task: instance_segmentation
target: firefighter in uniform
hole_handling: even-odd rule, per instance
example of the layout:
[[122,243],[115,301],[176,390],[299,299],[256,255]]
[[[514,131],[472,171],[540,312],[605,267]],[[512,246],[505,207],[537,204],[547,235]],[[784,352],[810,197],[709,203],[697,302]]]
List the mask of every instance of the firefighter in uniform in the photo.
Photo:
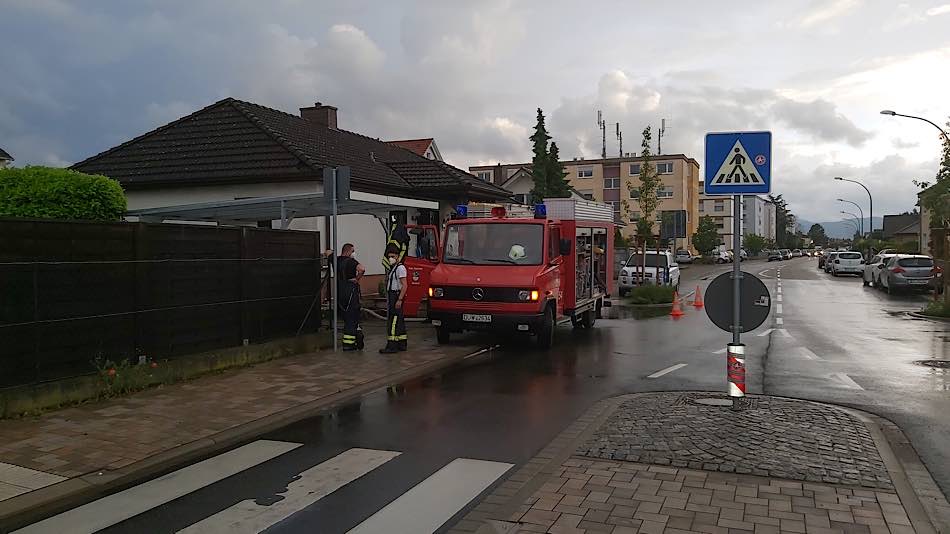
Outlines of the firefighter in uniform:
[[407,270],[401,259],[400,249],[395,246],[391,245],[386,248],[386,258],[390,268],[386,281],[387,297],[387,345],[378,351],[382,354],[390,354],[407,350],[407,334],[404,317],[403,308],[404,300],[407,289]]
[[342,342],[344,351],[353,351],[363,349],[363,335],[360,325],[360,300],[361,296],[359,280],[363,275],[366,268],[355,259],[356,250],[352,244],[348,243],[343,245],[340,255],[337,259],[338,308],[343,317],[344,323]]

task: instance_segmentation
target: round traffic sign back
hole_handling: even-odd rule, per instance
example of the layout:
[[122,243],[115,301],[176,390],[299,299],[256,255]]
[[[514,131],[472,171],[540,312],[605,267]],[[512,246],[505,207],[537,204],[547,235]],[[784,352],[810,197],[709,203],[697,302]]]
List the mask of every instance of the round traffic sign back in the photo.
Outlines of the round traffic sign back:
[[[768,316],[771,306],[771,297],[767,288],[761,280],[752,274],[743,271],[740,283],[740,332],[748,332],[760,326]],[[732,333],[733,319],[733,273],[730,271],[719,276],[710,283],[705,292],[705,309],[710,320],[721,329]]]

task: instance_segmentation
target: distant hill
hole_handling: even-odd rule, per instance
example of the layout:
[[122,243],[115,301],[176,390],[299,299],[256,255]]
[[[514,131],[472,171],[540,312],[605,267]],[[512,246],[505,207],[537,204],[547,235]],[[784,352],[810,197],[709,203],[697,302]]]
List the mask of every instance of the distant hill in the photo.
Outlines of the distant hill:
[[[845,239],[853,237],[854,231],[854,224],[842,220],[829,222],[821,222],[817,223],[824,227],[826,235],[831,238]],[[806,234],[814,223],[800,218],[797,221],[801,231]],[[874,217],[874,228],[878,230],[882,229],[883,219],[880,217]],[[865,218],[864,222],[865,232],[870,230],[869,219]]]

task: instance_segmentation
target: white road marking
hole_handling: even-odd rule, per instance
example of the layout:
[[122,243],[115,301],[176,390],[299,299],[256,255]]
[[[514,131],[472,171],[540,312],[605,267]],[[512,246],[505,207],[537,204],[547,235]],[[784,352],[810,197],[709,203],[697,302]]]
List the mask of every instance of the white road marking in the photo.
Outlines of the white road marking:
[[781,303],[777,303],[779,304],[776,304],[776,313],[778,314],[782,314],[783,312],[783,306]]
[[764,337],[769,335],[773,330],[774,329],[767,329],[758,334],[758,337]]
[[806,359],[813,360],[820,360],[821,358],[819,357],[812,351],[806,347],[798,347],[794,350],[798,353],[798,355]]
[[778,285],[777,289],[777,293],[780,294],[782,293],[782,289],[781,285]]
[[784,323],[784,319],[781,317],[776,317],[775,322],[776,325],[783,325]]
[[789,338],[793,338],[793,337],[787,330],[783,328],[784,329],[776,329],[776,333],[777,332],[781,333],[784,337]]
[[677,370],[688,365],[684,363],[679,363],[658,371],[652,374],[647,376],[647,378],[653,379],[661,377],[667,374]]
[[0,501],[66,480],[65,477],[12,464],[0,462]]
[[713,354],[723,354],[727,352],[727,348],[723,348],[715,351],[713,351]]
[[279,456],[303,445],[302,444],[266,440],[259,440],[233,450],[181,469],[150,481],[65,512],[21,529],[16,533],[94,533],[132,517]]
[[783,296],[780,290],[779,292],[776,296],[776,298],[777,302],[781,303],[783,300]]
[[435,531],[467,504],[511,468],[514,464],[460,458],[454,460],[429,477],[424,480],[351,530],[347,534],[414,534],[431,533]]
[[863,390],[864,388],[862,387],[852,379],[848,375],[844,373],[832,373],[831,377],[843,384],[846,387],[853,389],[858,389]]
[[772,269],[766,269],[764,270],[759,272],[758,275],[758,276],[763,277],[767,276],[764,274],[771,270]]
[[286,492],[280,494],[281,500],[269,505],[261,505],[252,500],[245,500],[188,527],[178,532],[190,534],[205,533],[258,533],[304,509],[337,490],[402,454],[392,451],[352,448],[301,473],[298,478],[288,484]]

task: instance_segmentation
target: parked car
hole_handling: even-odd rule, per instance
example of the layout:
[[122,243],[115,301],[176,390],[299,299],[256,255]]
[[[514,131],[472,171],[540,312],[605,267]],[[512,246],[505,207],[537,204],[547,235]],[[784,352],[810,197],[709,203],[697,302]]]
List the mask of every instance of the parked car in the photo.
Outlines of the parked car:
[[769,262],[776,261],[780,261],[784,259],[782,254],[780,250],[773,250],[769,252],[768,256],[768,260]]
[[792,251],[789,249],[782,249],[783,254],[783,258],[786,260],[790,260],[792,257]]
[[818,268],[821,269],[825,267],[828,258],[832,252],[831,250],[823,250],[819,256],[818,264]]
[[876,255],[869,261],[865,263],[862,276],[863,284],[866,286],[871,286],[880,287],[880,276],[884,266],[890,258],[894,256],[894,254],[879,254]]
[[800,249],[796,249],[791,252],[792,257],[802,257],[802,252]]
[[896,255],[891,257],[883,268],[880,277],[882,287],[889,295],[901,290],[929,290],[931,282],[934,276],[934,263],[932,257],[921,255]]
[[740,249],[740,261],[744,261],[748,259],[748,254],[744,249]]
[[862,254],[858,252],[839,252],[832,263],[831,274],[835,276],[846,274],[863,275],[863,265],[864,263]]
[[684,263],[688,264],[693,262],[693,256],[688,250],[680,249],[676,251],[675,256],[676,263]]
[[830,252],[825,261],[823,266],[825,273],[831,273],[832,266],[836,257],[841,252],[836,251]]
[[714,254],[716,263],[722,264],[724,263],[728,263],[732,262],[732,256],[730,252],[726,251],[720,251]]
[[658,276],[662,285],[670,285],[678,289],[680,281],[680,270],[673,254],[668,251],[647,251],[645,257],[640,253],[632,254],[625,263],[619,275],[619,293],[622,297],[627,294],[629,290],[643,283],[655,285]]

